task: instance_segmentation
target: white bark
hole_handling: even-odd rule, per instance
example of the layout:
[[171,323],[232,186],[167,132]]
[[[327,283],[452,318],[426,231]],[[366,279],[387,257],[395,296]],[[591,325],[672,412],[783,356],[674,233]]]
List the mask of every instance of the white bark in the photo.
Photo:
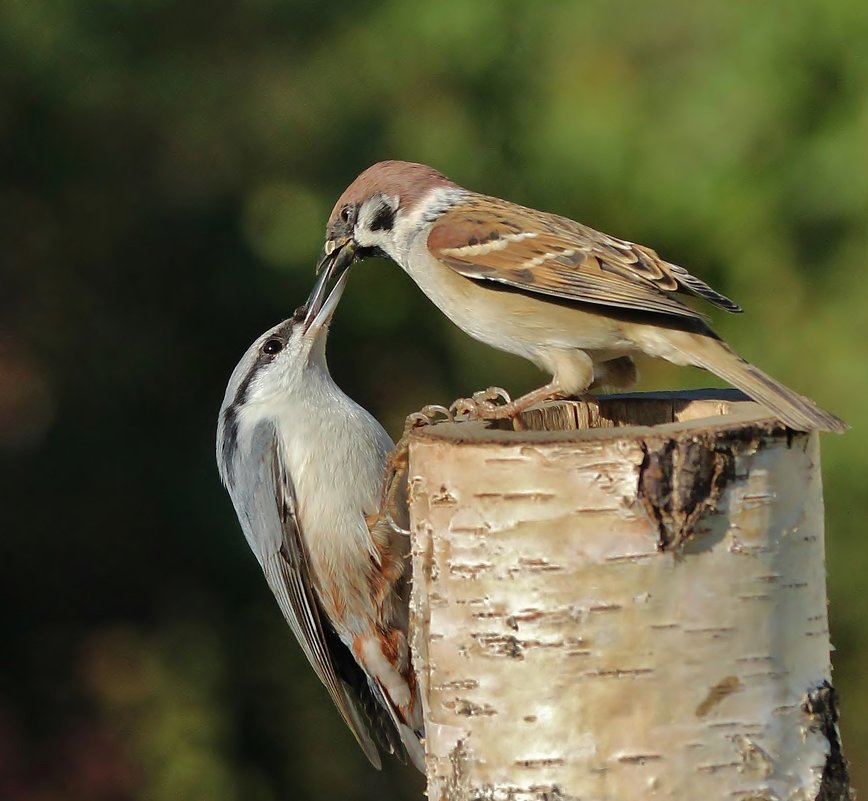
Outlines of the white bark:
[[492,431],[477,423],[442,424],[418,430],[410,441],[409,499],[413,542],[413,652],[425,714],[430,799],[725,799],[797,801],[847,799],[846,768],[840,752],[830,674],[823,545],[823,512],[817,435],[786,433],[750,402],[623,398],[601,403],[602,417],[583,403],[565,403],[525,418],[531,426],[576,427],[576,415],[585,426],[680,420],[655,426],[564,431]]

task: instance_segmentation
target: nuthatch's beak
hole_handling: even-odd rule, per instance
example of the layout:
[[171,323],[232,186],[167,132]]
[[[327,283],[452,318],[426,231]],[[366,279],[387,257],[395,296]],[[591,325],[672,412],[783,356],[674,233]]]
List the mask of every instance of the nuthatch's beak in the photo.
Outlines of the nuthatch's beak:
[[[317,330],[329,321],[345,288],[348,269],[355,259],[356,244],[351,238],[337,245],[334,240],[327,240],[316,268],[317,280],[305,306],[307,310],[303,322],[303,330],[307,332],[312,329]],[[334,285],[329,294],[329,286],[336,278]]]

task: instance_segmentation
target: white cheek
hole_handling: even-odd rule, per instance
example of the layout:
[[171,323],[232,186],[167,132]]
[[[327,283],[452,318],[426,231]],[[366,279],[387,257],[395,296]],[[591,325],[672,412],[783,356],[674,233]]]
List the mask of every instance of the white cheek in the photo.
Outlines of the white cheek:
[[372,231],[361,227],[357,227],[353,236],[361,247],[368,248],[379,247],[389,253],[388,245],[392,242],[392,232],[385,230]]
[[398,205],[392,230],[370,230],[371,212],[365,208],[355,232],[355,238],[361,247],[370,248],[379,248],[400,265],[405,265],[408,255],[416,239],[421,236],[426,236],[432,224],[444,212],[466,195],[467,191],[457,187],[438,187],[433,189],[409,210]]
[[386,207],[391,208],[394,217],[399,205],[399,197],[378,193],[362,204],[354,230],[354,238],[362,247],[369,248],[377,247],[388,251],[387,247],[393,239],[393,230],[374,226],[377,215]]
[[395,261],[402,265],[406,265],[409,254],[418,237],[422,236],[426,237],[434,221],[444,212],[461,200],[468,192],[458,187],[437,187],[424,196],[409,212],[402,212],[399,208],[391,238],[391,249],[382,247]]

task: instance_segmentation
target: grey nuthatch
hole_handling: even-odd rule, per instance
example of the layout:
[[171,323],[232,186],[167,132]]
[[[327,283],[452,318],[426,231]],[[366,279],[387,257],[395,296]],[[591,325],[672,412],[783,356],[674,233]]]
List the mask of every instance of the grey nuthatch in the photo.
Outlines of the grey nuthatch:
[[378,422],[336,386],[326,365],[325,348],[329,323],[345,286],[345,275],[328,294],[329,270],[322,273],[308,301],[294,316],[264,333],[249,348],[231,375],[218,419],[217,458],[220,475],[230,495],[245,536],[284,615],[310,663],[371,763],[381,767],[371,731],[383,747],[403,757],[404,753],[424,772],[424,753],[421,746],[422,716],[407,643],[409,577],[405,565],[409,543],[381,514],[385,463],[394,444]]

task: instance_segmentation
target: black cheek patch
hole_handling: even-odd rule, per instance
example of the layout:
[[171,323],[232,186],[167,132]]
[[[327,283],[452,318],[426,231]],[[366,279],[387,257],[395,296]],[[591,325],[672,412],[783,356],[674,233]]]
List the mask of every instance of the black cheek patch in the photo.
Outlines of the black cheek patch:
[[385,230],[390,230],[393,228],[395,219],[395,210],[388,205],[384,204],[378,210],[370,225],[370,230],[374,231]]

